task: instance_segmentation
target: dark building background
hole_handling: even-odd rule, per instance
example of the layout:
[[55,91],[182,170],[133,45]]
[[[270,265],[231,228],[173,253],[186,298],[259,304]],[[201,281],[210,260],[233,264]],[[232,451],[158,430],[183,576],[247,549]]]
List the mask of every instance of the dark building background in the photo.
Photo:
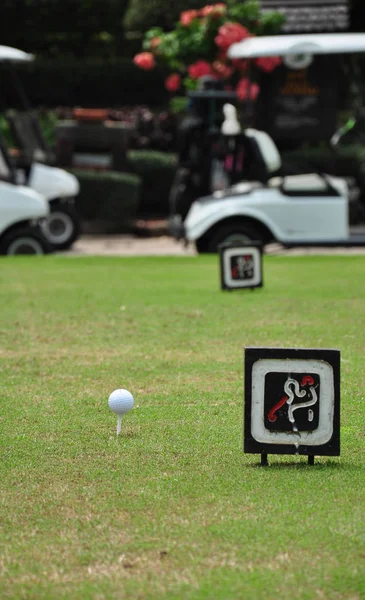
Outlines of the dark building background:
[[[309,65],[304,68],[287,67],[284,60],[282,65],[269,74],[261,76],[261,92],[257,108],[256,125],[269,132],[278,144],[285,147],[308,141],[317,142],[330,139],[337,127],[339,111],[348,103],[348,84],[343,77],[340,58],[336,55],[326,56],[314,55]],[[261,0],[261,8],[263,12],[278,11],[285,15],[286,19],[282,29],[282,34],[295,34],[349,32],[351,17],[350,3],[346,0]]]
[[261,5],[263,12],[274,11],[279,11],[287,18],[281,32],[290,34],[299,33],[312,33],[344,31],[349,30],[350,26],[350,8],[348,0],[261,0]]

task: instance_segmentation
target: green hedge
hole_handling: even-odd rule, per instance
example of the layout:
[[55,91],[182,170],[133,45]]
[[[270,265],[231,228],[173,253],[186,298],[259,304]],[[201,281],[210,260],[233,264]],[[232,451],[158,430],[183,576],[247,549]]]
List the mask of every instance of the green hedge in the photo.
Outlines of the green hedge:
[[78,178],[80,185],[80,192],[76,198],[76,209],[83,222],[100,222],[104,231],[110,233],[122,233],[132,231],[139,204],[141,185],[141,179],[134,174],[109,171],[96,171],[76,169],[68,169]]
[[127,157],[129,170],[140,177],[142,181],[141,196],[138,210],[139,216],[149,216],[164,217],[168,215],[169,211],[169,195],[177,165],[177,158],[176,154],[149,150],[134,150],[128,152]]
[[[162,107],[168,103],[169,95],[164,86],[165,72],[159,68],[149,71],[144,71],[135,66],[131,58],[105,62],[96,60],[53,60],[37,60],[29,64],[23,63],[16,65],[17,72],[29,97],[31,106],[36,107],[41,106],[51,108],[63,106],[102,107],[119,107],[131,105],[147,105],[151,107]],[[7,73],[0,65],[0,74],[2,78],[2,90],[6,90],[6,102],[8,107],[19,108],[19,100],[10,81],[6,81]]]
[[320,168],[327,172],[340,176],[356,177],[365,163],[365,147],[358,144],[353,144],[346,146],[341,146],[336,153],[330,148],[325,146],[321,147],[305,148],[283,153],[283,162],[288,165],[309,166]]

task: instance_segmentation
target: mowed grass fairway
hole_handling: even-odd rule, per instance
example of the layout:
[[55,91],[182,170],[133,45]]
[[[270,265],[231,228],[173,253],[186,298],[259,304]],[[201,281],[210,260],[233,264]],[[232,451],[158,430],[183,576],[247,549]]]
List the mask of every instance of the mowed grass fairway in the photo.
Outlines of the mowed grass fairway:
[[[361,600],[365,595],[365,256],[264,256],[264,288],[254,291],[221,292],[217,256],[190,257],[77,258],[53,256],[45,257],[4,258],[0,262],[1,327],[0,478],[0,599],[90,599],[335,600]],[[243,453],[243,349],[252,346],[339,348],[341,352],[341,457],[318,457],[313,467],[301,456],[269,456],[269,468],[259,467],[260,457]],[[109,393],[120,386],[129,389],[135,397],[135,409],[123,418],[122,435],[116,438],[116,418],[107,405]]]

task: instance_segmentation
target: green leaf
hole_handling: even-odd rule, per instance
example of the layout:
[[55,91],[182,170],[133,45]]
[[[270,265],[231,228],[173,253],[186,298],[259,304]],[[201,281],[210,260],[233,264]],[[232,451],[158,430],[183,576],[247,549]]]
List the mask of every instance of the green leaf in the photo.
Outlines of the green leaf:
[[246,26],[260,18],[260,7],[259,3],[255,0],[247,0],[246,2],[238,4],[233,5],[229,8],[227,14],[230,20],[235,20]]

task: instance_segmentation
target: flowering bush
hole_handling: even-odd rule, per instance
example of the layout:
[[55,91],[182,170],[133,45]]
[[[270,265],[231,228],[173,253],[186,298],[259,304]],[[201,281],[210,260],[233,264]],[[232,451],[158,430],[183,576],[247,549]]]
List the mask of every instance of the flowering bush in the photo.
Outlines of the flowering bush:
[[[255,0],[247,0],[243,3],[235,4],[216,3],[199,9],[182,11],[178,22],[172,31],[165,32],[159,27],[151,28],[145,35],[143,43],[143,51],[134,57],[135,64],[141,68],[148,70],[160,63],[169,69],[171,73],[165,82],[166,88],[173,93],[183,87],[187,90],[195,90],[200,77],[209,75],[222,81],[227,89],[235,89],[239,98],[243,100],[247,98],[254,100],[260,90],[255,82],[259,71],[270,72],[280,64],[281,60],[277,57],[258,58],[252,61],[238,59],[230,60],[227,54],[231,45],[253,36],[279,33],[284,17],[277,12],[261,14],[259,3]],[[249,63],[254,63],[249,75],[254,82],[250,84],[247,74]]]
[[142,69],[146,70],[150,70],[154,68],[156,66],[156,62],[154,57],[152,53],[150,52],[142,52],[134,57],[134,63],[139,67]]

